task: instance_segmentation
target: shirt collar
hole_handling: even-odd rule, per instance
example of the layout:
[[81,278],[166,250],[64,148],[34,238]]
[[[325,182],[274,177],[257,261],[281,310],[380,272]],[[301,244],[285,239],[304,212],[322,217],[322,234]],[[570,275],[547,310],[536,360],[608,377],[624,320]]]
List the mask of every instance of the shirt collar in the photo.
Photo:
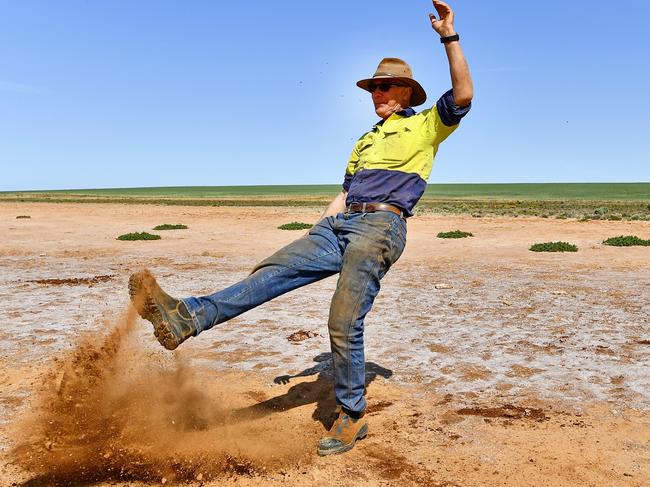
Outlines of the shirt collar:
[[[412,116],[416,114],[416,112],[413,108],[409,107],[407,108],[402,110],[398,112],[396,112],[396,114],[402,117],[408,117]],[[382,119],[383,120],[378,121],[373,128],[377,126],[381,126],[386,121]]]
[[410,107],[407,108],[399,112],[396,113],[399,115],[405,117],[409,117],[415,115],[416,113],[414,109]]

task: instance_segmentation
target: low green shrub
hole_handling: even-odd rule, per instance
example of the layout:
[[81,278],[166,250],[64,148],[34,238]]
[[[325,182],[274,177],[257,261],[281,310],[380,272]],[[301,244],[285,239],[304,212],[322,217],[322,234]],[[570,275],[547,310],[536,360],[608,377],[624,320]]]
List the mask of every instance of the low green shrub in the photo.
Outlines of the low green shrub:
[[599,215],[604,215],[608,213],[609,209],[606,207],[599,207],[594,210],[594,214]]
[[157,240],[161,239],[161,236],[153,234],[150,234],[146,232],[135,232],[133,233],[129,233],[121,235],[116,240],[128,241],[143,240]]
[[529,250],[536,252],[578,252],[578,246],[565,242],[559,241],[557,242],[552,242],[538,243],[531,246]]
[[606,245],[615,246],[650,246],[650,240],[645,240],[633,235],[623,236],[612,237],[605,240],[602,243]]
[[312,224],[303,223],[299,222],[293,222],[285,224],[279,226],[278,229],[285,230],[303,230],[312,228]]
[[17,218],[15,219],[29,219],[32,217],[28,215],[19,215],[15,217]]
[[161,231],[162,230],[171,230],[184,229],[188,229],[187,225],[181,224],[162,224],[153,228],[153,230]]
[[461,230],[454,230],[456,231],[442,232],[441,232],[437,234],[437,238],[460,238],[473,237],[473,234],[469,232],[459,231]]

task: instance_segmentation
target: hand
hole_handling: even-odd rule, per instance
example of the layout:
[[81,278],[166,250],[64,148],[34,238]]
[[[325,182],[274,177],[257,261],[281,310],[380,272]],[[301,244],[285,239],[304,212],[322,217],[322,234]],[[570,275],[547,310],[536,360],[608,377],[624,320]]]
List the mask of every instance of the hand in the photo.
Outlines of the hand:
[[377,115],[381,118],[386,119],[392,115],[392,114],[403,110],[402,106],[394,100],[390,100],[389,102],[383,103],[376,108]]
[[456,34],[453,23],[454,19],[454,13],[449,5],[441,1],[433,0],[433,5],[437,12],[439,17],[437,20],[435,14],[430,13],[429,16],[432,27],[441,37],[451,36]]

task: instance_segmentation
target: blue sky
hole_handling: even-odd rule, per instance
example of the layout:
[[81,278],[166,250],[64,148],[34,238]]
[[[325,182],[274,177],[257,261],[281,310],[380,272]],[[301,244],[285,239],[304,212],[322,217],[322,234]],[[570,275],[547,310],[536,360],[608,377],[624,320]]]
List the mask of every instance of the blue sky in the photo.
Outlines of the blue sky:
[[[406,58],[429,95],[429,105],[451,86],[444,51],[427,19],[432,3],[424,0],[232,2],[210,1],[0,1],[0,190],[195,185],[281,184],[327,184],[340,182],[354,141],[377,121],[369,96],[355,86],[356,80],[372,75],[382,56]],[[650,181],[650,75],[648,26],[650,3],[639,0],[543,2],[458,0],[451,4],[475,81],[475,106],[457,132],[441,146],[430,182],[493,182]]]

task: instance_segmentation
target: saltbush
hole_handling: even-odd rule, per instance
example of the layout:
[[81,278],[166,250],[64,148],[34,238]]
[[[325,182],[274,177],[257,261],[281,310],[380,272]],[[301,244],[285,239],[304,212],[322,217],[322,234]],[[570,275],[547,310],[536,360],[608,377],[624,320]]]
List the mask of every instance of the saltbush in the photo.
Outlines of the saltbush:
[[529,250],[536,252],[577,252],[578,248],[576,245],[565,242],[559,241],[557,242],[552,242],[538,243],[531,246]]
[[459,231],[461,230],[454,230],[456,231],[442,232],[441,232],[437,234],[437,238],[460,238],[473,237],[473,234],[469,232]]
[[189,228],[186,225],[182,224],[162,224],[153,228],[153,230],[158,230],[156,231],[165,230],[170,230],[185,229]]
[[650,246],[650,240],[645,240],[633,235],[623,236],[612,237],[605,240],[602,243],[606,245],[615,246]]
[[278,229],[285,230],[303,230],[312,228],[312,226],[314,225],[300,222],[292,222],[290,223],[284,224],[279,226]]
[[143,240],[157,240],[161,239],[161,236],[153,234],[150,234],[146,232],[135,232],[133,233],[129,233],[121,235],[116,240],[128,241]]

